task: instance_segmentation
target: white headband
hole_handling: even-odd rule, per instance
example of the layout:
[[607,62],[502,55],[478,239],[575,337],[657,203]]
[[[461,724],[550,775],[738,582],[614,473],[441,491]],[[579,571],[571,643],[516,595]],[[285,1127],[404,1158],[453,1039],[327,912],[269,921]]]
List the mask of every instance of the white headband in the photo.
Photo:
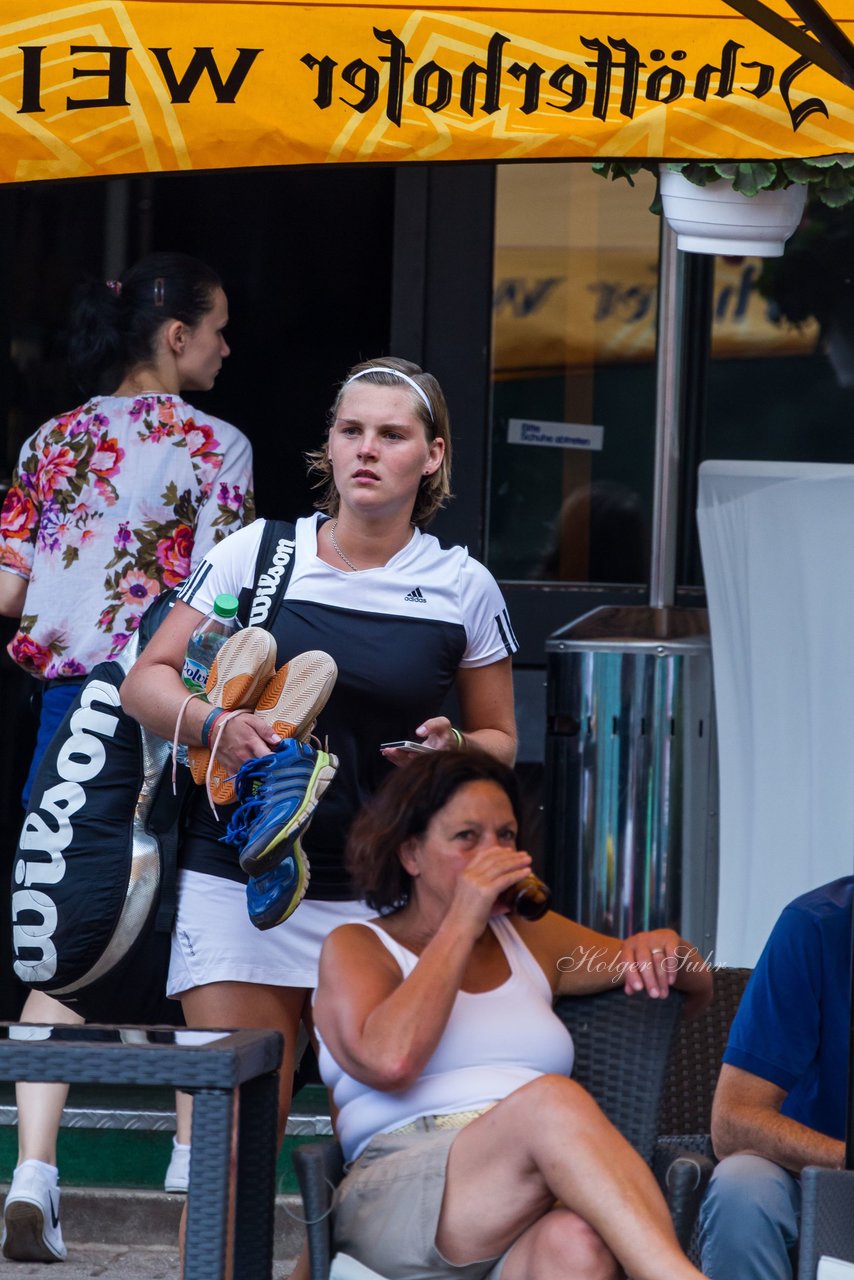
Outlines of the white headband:
[[379,372],[384,372],[403,380],[413,388],[425,405],[433,422],[433,410],[429,398],[421,386],[411,377],[406,373],[384,365],[374,365],[357,372],[349,377],[342,390],[353,381],[372,373]]

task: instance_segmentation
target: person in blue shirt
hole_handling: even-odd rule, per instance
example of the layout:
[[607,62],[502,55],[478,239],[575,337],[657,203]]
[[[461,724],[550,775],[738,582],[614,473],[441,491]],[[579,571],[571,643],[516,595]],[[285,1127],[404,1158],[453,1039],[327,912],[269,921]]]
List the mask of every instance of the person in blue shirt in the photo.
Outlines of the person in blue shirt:
[[844,877],[800,896],[782,911],[752,975],[732,1026],[713,1103],[712,1142],[719,1159],[700,1213],[702,1271],[713,1280],[793,1280],[793,1253],[798,1241],[800,1202],[799,1172],[806,1166],[842,1167],[844,1162],[851,977],[853,877]]

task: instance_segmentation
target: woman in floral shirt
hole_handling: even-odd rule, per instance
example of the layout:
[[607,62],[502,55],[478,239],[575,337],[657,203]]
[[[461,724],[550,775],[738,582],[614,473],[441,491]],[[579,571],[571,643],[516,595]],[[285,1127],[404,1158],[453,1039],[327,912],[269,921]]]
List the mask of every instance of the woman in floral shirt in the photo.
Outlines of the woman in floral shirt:
[[179,392],[210,389],[229,350],[223,335],[228,305],[218,277],[204,265],[181,255],[157,254],[140,261],[120,282],[93,285],[82,295],[73,318],[71,361],[83,385],[94,386],[116,369],[118,388],[46,423],[25,443],[0,515],[0,601],[0,613],[21,618],[8,652],[18,665],[45,683],[43,718],[52,732],[74,695],[73,682],[122,649],[159,591],[180,582],[213,544],[251,518],[252,452],[248,440],[232,425],[196,411]]
[[[94,394],[83,405],[44,424],[24,445],[0,515],[0,613],[21,619],[8,651],[16,663],[42,682],[42,707],[36,749],[24,795],[25,807],[38,761],[89,670],[120,652],[158,592],[181,581],[215,543],[252,518],[252,450],[247,438],[232,425],[193,409],[180,392],[210,390],[229,350],[223,333],[228,319],[227,299],[217,273],[194,259],[174,254],[154,254],[131,267],[119,281],[92,284],[80,295],[72,320],[71,365],[84,389],[110,387],[111,394]],[[65,1095],[65,1085],[19,1085],[19,1166],[4,1209],[3,1253],[8,1257],[56,1261],[66,1253],[57,1219],[56,1136]],[[43,993],[31,992],[21,1017],[27,1022],[78,1021],[78,1016]]]

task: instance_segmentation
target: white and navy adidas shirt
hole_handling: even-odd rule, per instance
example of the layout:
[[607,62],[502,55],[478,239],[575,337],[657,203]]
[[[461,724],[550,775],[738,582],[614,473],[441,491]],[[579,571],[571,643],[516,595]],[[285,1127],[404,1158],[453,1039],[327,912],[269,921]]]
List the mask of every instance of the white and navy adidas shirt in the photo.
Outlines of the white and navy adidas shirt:
[[[485,666],[512,655],[518,647],[501,593],[492,575],[461,546],[444,548],[435,537],[417,530],[408,544],[383,567],[352,573],[328,565],[317,556],[317,531],[325,516],[315,515],[297,521],[294,570],[274,626],[278,666],[305,650],[326,650],[338,664],[338,682],[314,732],[340,759],[339,773],[317,810],[304,842],[311,864],[310,898],[343,899],[353,895],[343,868],[343,849],[350,820],[393,767],[380,755],[380,743],[410,737],[425,719],[439,714],[458,669]],[[181,600],[203,613],[211,612],[216,595],[251,589],[264,522],[259,520],[214,546],[180,590]],[[195,803],[181,861],[185,867],[238,880],[244,879],[232,850],[218,841],[224,827],[214,822],[206,803]]]

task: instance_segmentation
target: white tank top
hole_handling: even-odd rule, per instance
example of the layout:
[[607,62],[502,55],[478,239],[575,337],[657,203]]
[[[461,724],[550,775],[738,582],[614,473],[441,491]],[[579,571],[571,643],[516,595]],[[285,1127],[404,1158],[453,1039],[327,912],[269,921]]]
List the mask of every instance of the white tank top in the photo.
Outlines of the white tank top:
[[[458,992],[443,1036],[415,1086],[396,1092],[379,1092],[343,1072],[320,1038],[319,1065],[324,1083],[331,1089],[338,1110],[337,1131],[347,1162],[356,1158],[375,1134],[393,1130],[421,1116],[473,1110],[505,1097],[523,1084],[545,1073],[570,1074],[575,1056],[571,1036],[552,1008],[552,993],[543,971],[506,917],[497,917],[489,922],[511,969],[509,978],[496,989],[481,993]],[[360,921],[380,938],[406,978],[420,958],[394,940],[378,923]]]

